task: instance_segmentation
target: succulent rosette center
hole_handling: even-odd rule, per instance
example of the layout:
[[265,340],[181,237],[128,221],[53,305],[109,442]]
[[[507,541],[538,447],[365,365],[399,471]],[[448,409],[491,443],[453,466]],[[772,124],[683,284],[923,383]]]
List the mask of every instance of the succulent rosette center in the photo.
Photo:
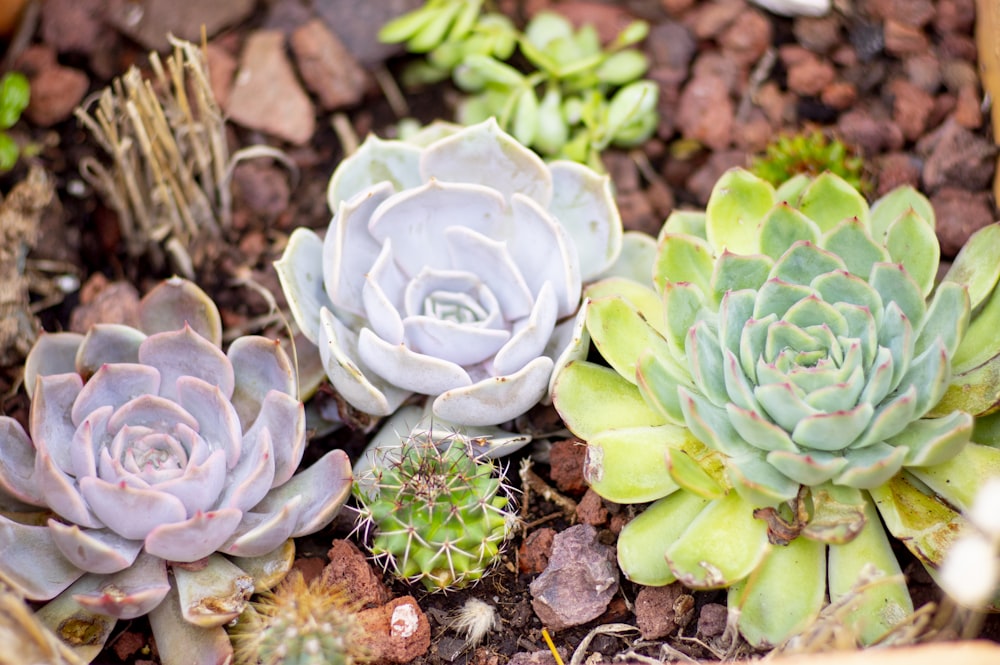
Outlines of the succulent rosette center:
[[606,178],[572,162],[547,164],[500,130],[493,121],[463,129],[436,130],[441,136],[425,136],[425,145],[369,138],[359,151],[341,163],[331,179],[329,197],[334,216],[324,239],[306,229],[297,229],[276,268],[293,313],[306,336],[318,345],[328,377],[343,399],[362,412],[383,416],[394,412],[411,393],[431,396],[435,418],[461,425],[493,426],[522,414],[546,395],[555,361],[570,340],[583,282],[610,267],[619,254],[623,233]]

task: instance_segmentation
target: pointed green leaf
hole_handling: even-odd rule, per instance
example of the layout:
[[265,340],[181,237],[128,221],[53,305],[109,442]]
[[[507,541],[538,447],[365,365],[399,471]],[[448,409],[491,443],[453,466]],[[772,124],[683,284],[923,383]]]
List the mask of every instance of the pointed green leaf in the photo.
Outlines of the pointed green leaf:
[[865,506],[868,501],[867,496],[860,490],[831,483],[825,483],[819,486],[811,488],[810,493],[813,506],[813,515],[801,533],[803,537],[829,544],[842,544],[854,539],[865,525]]
[[730,402],[725,408],[731,423],[743,440],[752,446],[763,451],[773,451],[778,450],[795,452],[799,449],[792,441],[787,431],[771,422],[759,413],[741,408]]
[[815,620],[824,604],[826,592],[826,545],[798,537],[786,546],[772,548],[759,568],[750,576],[728,590],[729,605],[740,608],[739,626],[740,633],[757,649],[777,646],[789,638],[802,632]]
[[[916,418],[917,390],[916,386],[910,386],[905,392],[894,396],[890,399],[880,403],[876,407],[875,412],[869,423],[868,429],[852,446],[859,448],[881,442],[899,433],[911,422]],[[863,393],[861,400],[870,403]],[[878,375],[883,378],[885,373]]]
[[892,373],[891,385],[895,388],[908,368],[913,355],[915,336],[910,320],[903,313],[898,303],[894,302],[889,302],[884,311],[882,323],[879,329],[879,346],[888,349],[892,358]]
[[742,332],[753,315],[756,297],[755,292],[748,290],[727,292],[720,305],[718,323],[720,344],[724,349],[739,355]]
[[753,517],[753,508],[733,491],[724,498],[711,502],[691,523],[679,538],[669,544],[665,555],[671,570],[678,580],[686,586],[696,589],[709,589],[729,586],[748,576],[758,567],[770,548],[767,538],[767,528],[764,522]]
[[786,476],[759,455],[745,455],[732,458],[727,468],[729,479],[734,488],[748,504],[754,507],[773,507],[795,498],[799,491],[801,485]]
[[620,297],[608,297],[591,300],[587,314],[587,329],[595,345],[611,366],[628,381],[635,382],[636,363],[640,354],[651,347],[657,354],[669,354],[669,349],[663,337],[652,327],[632,304]]
[[804,328],[808,328],[812,326],[828,326],[832,333],[837,336],[845,336],[848,331],[847,321],[833,306],[825,302],[814,294],[797,302],[788,309],[783,318],[788,324]]
[[802,194],[812,181],[808,174],[799,173],[783,183],[776,189],[776,200],[783,202],[797,208]]
[[720,303],[725,295],[730,292],[748,289],[756,290],[760,288],[767,279],[774,263],[767,257],[762,255],[739,255],[726,251],[717,259],[711,283],[716,305]]
[[678,449],[670,449],[667,453],[667,465],[671,477],[678,485],[686,490],[706,499],[719,499],[725,496],[727,489],[714,478],[685,452]]
[[883,305],[880,295],[866,282],[867,271],[862,279],[851,273],[846,273],[842,271],[835,271],[817,277],[811,285],[827,303],[847,303],[867,308],[870,312],[876,325],[880,324]]
[[[858,536],[848,543],[829,546],[828,567],[830,600],[837,603],[850,593],[857,603],[856,609],[848,613],[846,624],[861,643],[866,645],[871,644],[890,629],[911,615],[913,611],[913,604],[900,568],[887,537],[871,503],[867,501],[865,511],[866,523]],[[860,588],[863,583],[862,574],[866,569],[873,570],[878,577],[875,582]]]
[[896,188],[875,202],[872,206],[870,214],[872,235],[878,242],[882,242],[890,226],[900,217],[905,214],[910,213],[917,215],[933,231],[936,219],[933,207],[928,199],[913,187],[909,186],[902,186]]
[[973,417],[958,410],[942,418],[915,420],[899,434],[886,441],[889,445],[905,447],[908,451],[905,460],[906,466],[928,466],[942,463],[954,457],[970,440],[973,429]]
[[770,276],[792,284],[809,286],[816,277],[832,272],[847,269],[844,261],[837,255],[805,241],[801,241],[794,245],[778,259],[773,268]]
[[900,381],[901,386],[911,385],[917,387],[917,397],[915,405],[916,415],[922,416],[940,401],[948,386],[949,378],[949,365],[947,353],[940,338],[913,360],[907,372]]
[[615,296],[622,298],[638,311],[645,321],[656,330],[663,332],[665,315],[664,308],[660,295],[650,287],[623,277],[610,277],[588,285],[584,291],[584,297],[592,300],[605,299]]
[[838,451],[848,447],[865,430],[874,410],[868,403],[862,403],[850,410],[831,413],[821,413],[803,420],[792,431],[792,440],[806,448],[824,451]]
[[[679,386],[684,386],[689,389],[695,387],[685,367],[675,361],[672,357],[659,355],[648,350],[639,356],[636,373],[638,390],[649,406],[667,421],[682,426],[685,422],[683,412],[680,405]],[[603,404],[603,399],[596,397],[599,402]]]
[[816,409],[809,406],[796,392],[791,383],[785,382],[757,386],[754,391],[755,396],[764,411],[780,426],[787,431],[792,431],[799,422],[818,413]]
[[1000,449],[969,442],[955,457],[945,462],[927,467],[912,467],[907,470],[925,483],[935,492],[961,511],[968,511],[979,489],[990,478],[1000,477]]
[[683,235],[690,235],[707,242],[706,227],[706,215],[704,211],[684,210],[673,210],[659,231],[657,238],[657,243],[661,243],[666,234]]
[[886,482],[902,468],[907,452],[905,448],[896,448],[884,443],[877,443],[864,447],[847,450],[844,454],[849,463],[846,469],[833,480],[838,484],[845,485],[861,489],[869,489],[880,485]]
[[741,254],[755,254],[760,252],[759,226],[776,202],[775,192],[772,185],[743,169],[737,168],[725,172],[714,187],[706,208],[706,235],[711,246],[720,252],[725,249]]
[[882,245],[873,240],[863,223],[856,219],[852,218],[839,224],[823,237],[819,245],[842,258],[851,274],[867,280],[875,263],[889,262],[890,258],[889,254]]
[[970,306],[974,311],[995,291],[1000,275],[1000,221],[980,229],[968,239],[945,276],[943,281],[951,281],[969,286]]
[[768,280],[760,289],[757,296],[753,317],[754,319],[761,320],[772,314],[779,318],[783,318],[790,307],[802,300],[813,295],[814,291],[806,286],[788,283],[776,278]]
[[763,221],[761,227],[760,248],[762,253],[776,260],[798,241],[807,241],[813,243],[818,243],[821,234],[815,223],[800,212],[786,203],[782,202],[772,208]]
[[[982,365],[992,358],[1000,353],[1000,335],[996,335],[1000,327],[1000,289],[997,289],[992,295],[972,318],[965,333],[952,359],[953,369],[956,374],[960,374]],[[939,290],[944,289],[946,284],[942,284]]]
[[586,440],[605,430],[629,427],[654,426],[665,423],[663,417],[649,407],[634,385],[609,368],[583,361],[569,363],[557,376],[553,391],[553,403],[568,428],[577,436]]
[[704,306],[704,298],[700,289],[694,285],[682,282],[669,282],[664,286],[662,300],[664,312],[663,321],[666,327],[664,335],[673,352],[681,359],[684,354],[690,329],[700,320]]
[[848,463],[846,459],[840,455],[816,451],[812,451],[807,454],[794,451],[776,450],[767,455],[767,461],[783,474],[798,483],[809,486],[819,485],[830,480],[838,474]]
[[678,391],[685,422],[694,436],[707,446],[731,456],[744,455],[755,455],[759,452],[742,440],[733,427],[725,410],[712,404],[702,396],[681,387]]
[[711,282],[714,264],[710,247],[706,242],[692,236],[667,234],[660,240],[656,262],[654,268],[654,285],[662,293],[667,282],[686,282],[696,285],[707,298],[712,295]]
[[617,541],[618,562],[625,576],[635,583],[650,586],[662,586],[676,581],[664,556],[666,546],[676,540],[704,508],[709,504],[708,500],[690,492],[680,490],[655,502],[622,528]]
[[869,283],[881,296],[883,303],[895,303],[910,322],[914,328],[920,325],[926,313],[926,306],[924,296],[918,285],[902,266],[888,263],[879,263],[874,266],[869,279]]
[[726,392],[722,362],[722,350],[719,344],[717,335],[710,329],[707,321],[701,321],[690,329],[685,350],[688,366],[695,384],[701,393],[714,403],[720,405],[729,400]]
[[929,295],[934,285],[940,259],[940,247],[934,231],[915,211],[909,210],[890,225],[886,233],[886,247],[893,261],[901,264],[915,281],[925,297]]
[[819,176],[802,192],[798,206],[799,210],[817,224],[821,230],[825,232],[835,227],[846,219],[856,217],[866,229],[870,228],[869,217],[869,207],[863,196],[852,186],[840,177],[830,172],[825,172]]
[[522,144],[528,146],[532,145],[537,133],[539,121],[539,102],[533,88],[525,87],[517,96],[511,126],[511,134]]

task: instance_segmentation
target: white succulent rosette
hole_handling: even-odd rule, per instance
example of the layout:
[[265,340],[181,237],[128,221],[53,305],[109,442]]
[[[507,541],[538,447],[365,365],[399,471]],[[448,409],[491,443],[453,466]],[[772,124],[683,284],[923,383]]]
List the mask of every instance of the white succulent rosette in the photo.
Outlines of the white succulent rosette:
[[294,550],[289,539],[315,532],[330,522],[349,495],[352,477],[348,458],[342,450],[330,451],[306,471],[296,474],[306,443],[305,416],[291,364],[278,342],[257,336],[240,337],[222,352],[220,314],[206,294],[189,282],[175,278],[156,287],[140,303],[140,329],[114,324],[97,324],[87,334],[57,333],[43,335],[27,357],[25,379],[32,401],[27,433],[13,418],[0,418],[0,579],[30,600],[51,601],[40,610],[40,619],[63,637],[67,618],[87,627],[88,641],[74,644],[86,660],[96,656],[116,621],[149,614],[163,663],[218,663],[232,654],[222,626],[240,614],[254,589],[268,588],[288,570]]
[[581,284],[611,268],[621,252],[623,233],[608,179],[576,163],[560,161],[547,164],[489,121],[463,129],[434,129],[411,142],[381,140],[372,136],[334,171],[327,196],[334,215],[324,239],[304,227],[296,230],[276,268],[295,319],[306,336],[318,346],[330,381],[345,401],[362,412],[379,416],[390,415],[413,393],[431,396],[434,419],[465,426],[493,426],[521,415],[546,396],[555,362],[574,337],[574,318],[580,306]]

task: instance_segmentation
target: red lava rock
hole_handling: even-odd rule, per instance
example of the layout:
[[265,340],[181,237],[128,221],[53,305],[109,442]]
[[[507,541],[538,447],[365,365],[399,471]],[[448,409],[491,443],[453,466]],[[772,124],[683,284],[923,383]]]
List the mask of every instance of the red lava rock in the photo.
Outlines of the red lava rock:
[[780,126],[793,120],[795,116],[795,99],[793,94],[782,91],[775,82],[769,81],[760,86],[754,98],[754,102],[763,110],[771,125]]
[[902,23],[915,27],[922,27],[931,22],[935,15],[935,10],[934,3],[929,0],[892,0],[892,4],[891,15]]
[[841,115],[837,124],[837,131],[846,141],[858,147],[865,155],[876,155],[885,149],[892,150],[899,150],[905,142],[901,129],[890,121],[874,118],[868,111],[859,109],[849,111]]
[[971,32],[975,17],[975,7],[974,0],[936,0],[936,12],[933,23],[935,29],[940,33],[963,32]]
[[640,631],[643,639],[650,640],[661,639],[671,634],[684,624],[679,623],[675,608],[680,600],[684,595],[691,601],[691,596],[678,582],[664,586],[658,587],[651,587],[645,586],[640,589],[635,599],[634,606],[636,624]]
[[973,85],[966,85],[959,90],[954,111],[954,118],[957,124],[967,129],[978,129],[982,124],[983,120],[978,91],[977,87]]
[[698,620],[698,634],[706,638],[719,636],[723,634],[727,624],[728,614],[728,610],[726,606],[718,603],[709,603],[701,607]]
[[840,44],[843,40],[841,33],[841,23],[839,17],[832,13],[821,17],[798,17],[793,20],[793,33],[800,44],[806,48],[818,54],[826,54]]
[[209,42],[206,48],[206,58],[208,69],[209,84],[217,102],[222,109],[226,109],[233,84],[233,78],[238,66],[237,60],[229,50],[214,42]]
[[970,62],[955,58],[943,60],[941,67],[941,76],[944,84],[950,91],[958,91],[967,85],[978,86],[979,79],[975,68]]
[[268,160],[258,159],[251,161],[245,161],[238,164],[233,171],[233,184],[234,200],[239,201],[242,207],[254,216],[268,222],[273,222],[289,207],[290,193],[287,172]]
[[544,570],[548,563],[552,548],[553,540],[556,532],[552,528],[545,527],[530,532],[525,538],[518,551],[518,569],[523,574],[536,574]]
[[875,195],[879,198],[899,186],[908,185],[919,188],[921,168],[920,161],[910,153],[895,152],[882,155],[877,159],[875,171],[879,177]]
[[930,115],[934,107],[934,97],[908,81],[901,79],[895,79],[889,83],[888,89],[893,98],[893,120],[901,129],[905,138],[909,140],[915,140],[923,135],[927,128]]
[[949,33],[942,36],[939,45],[939,52],[942,58],[959,58],[965,61],[974,62],[977,56],[977,48],[974,41],[971,36],[954,33]]
[[86,74],[79,70],[63,66],[58,63],[54,49],[46,45],[35,45],[28,48],[19,56],[16,67],[28,77],[31,87],[30,102],[23,114],[34,124],[43,127],[48,127],[69,118],[86,93],[89,86],[89,80]]
[[772,29],[770,21],[759,11],[748,7],[740,13],[731,25],[720,34],[718,40],[724,52],[742,65],[748,67],[756,63],[770,46],[772,42]]
[[346,49],[340,40],[318,19],[314,19],[294,31],[291,37],[291,45],[297,61],[299,71],[306,85],[318,98],[323,109],[328,111],[355,104],[362,99],[368,80],[366,72]]
[[681,71],[685,74],[697,50],[697,42],[689,30],[681,24],[673,21],[666,21],[657,24],[651,28],[646,44],[650,57],[652,66],[662,66]]
[[207,2],[203,0],[143,0],[142,4],[129,0],[108,0],[105,16],[107,21],[120,31],[141,44],[145,49],[163,51],[169,48],[168,34],[196,43],[200,42],[202,28],[210,38],[225,27],[239,23],[248,18],[254,11],[256,4],[255,0],[228,0],[224,2]]
[[312,104],[298,82],[284,49],[284,35],[281,31],[261,30],[253,33],[247,38],[240,61],[240,67],[229,100],[227,111],[233,121],[246,127],[259,130],[298,145],[305,144],[313,135],[315,128],[315,118]]
[[971,234],[994,221],[994,215],[988,192],[972,192],[954,187],[943,187],[933,194],[931,200],[938,223],[936,228],[943,257],[954,257],[965,243]]
[[593,526],[581,524],[569,528],[555,535],[552,554],[547,567],[529,586],[534,611],[545,626],[554,631],[585,623],[599,617],[605,610],[618,589],[618,569],[614,548],[599,542],[597,530]]
[[640,231],[655,236],[658,232],[662,224],[662,218],[655,213],[647,196],[641,191],[634,190],[616,194],[616,198],[619,210],[624,223],[625,230]]
[[676,113],[676,124],[685,138],[695,140],[715,150],[723,150],[729,145],[734,117],[734,106],[728,92],[728,87],[722,78],[715,76],[696,76],[683,88]]
[[98,44],[102,28],[103,0],[46,0],[41,7],[41,33],[44,43],[61,53],[76,52],[90,55]]
[[745,69],[731,57],[719,51],[711,51],[700,54],[695,60],[690,74],[691,78],[708,77],[717,77],[725,82],[727,91],[730,95],[741,93],[745,80]]
[[384,605],[359,612],[358,619],[364,629],[375,662],[400,664],[407,663],[424,654],[429,650],[431,633],[428,619],[412,596],[404,596],[390,601]]
[[137,327],[139,323],[139,295],[136,289],[131,283],[123,281],[110,282],[101,273],[95,273],[82,287],[80,293],[80,305],[75,308],[70,316],[69,329],[74,332],[85,333],[96,323],[113,323]]
[[824,87],[820,94],[820,100],[826,105],[837,110],[845,110],[851,107],[856,100],[858,95],[856,87],[851,83],[844,81],[835,81]]
[[588,489],[580,501],[577,506],[576,513],[577,518],[580,523],[587,524],[594,526],[600,526],[607,522],[609,513],[603,503],[603,499],[591,488]]
[[315,0],[310,3],[312,9],[337,36],[354,58],[364,66],[373,66],[380,65],[390,56],[403,52],[403,46],[398,44],[385,44],[378,40],[377,33],[382,26],[393,18],[423,5],[423,0],[382,0],[366,2],[355,0]]
[[910,56],[904,59],[904,70],[909,81],[921,89],[932,94],[936,92],[940,86],[942,81],[941,63],[931,52]]
[[746,5],[742,0],[712,0],[708,2],[697,3],[691,12],[684,16],[684,23],[690,27],[698,39],[709,39],[717,37],[724,30],[730,26],[742,12]]
[[973,191],[986,189],[993,177],[997,148],[983,138],[958,125],[954,120],[950,119],[946,121],[932,134],[923,138],[917,145],[918,154],[926,155],[922,175],[924,187],[932,191],[942,187],[952,186]]
[[745,119],[737,119],[734,126],[734,142],[738,148],[749,153],[762,152],[774,137],[774,129],[762,109],[752,108]]
[[302,557],[295,560],[293,564],[293,569],[299,571],[302,575],[304,581],[308,583],[321,575],[327,562],[322,557]]
[[124,661],[135,655],[137,652],[148,644],[146,636],[138,632],[127,630],[116,637],[113,644],[113,649],[118,658]]
[[778,50],[778,55],[781,62],[787,69],[804,61],[817,59],[817,55],[800,45],[794,43],[782,45]]
[[689,9],[695,4],[695,0],[660,0],[660,4],[667,13],[672,16],[677,16]]
[[584,480],[583,472],[587,450],[587,446],[578,439],[563,439],[553,443],[549,452],[550,472],[550,477],[560,491],[570,493],[578,493],[584,491],[587,486]]
[[802,96],[816,96],[827,86],[833,82],[836,76],[836,71],[832,64],[810,53],[809,57],[789,67],[787,77],[788,89]]
[[887,19],[884,25],[885,50],[892,55],[901,56],[926,52],[930,45],[928,38],[921,28],[915,27],[894,19]]
[[646,190],[646,194],[657,218],[663,220],[671,213],[675,206],[675,199],[672,190],[665,182],[659,181],[655,181],[650,184]]
[[323,585],[344,588],[351,598],[363,606],[382,605],[390,599],[390,593],[363,554],[353,542],[346,540],[334,540],[328,554],[329,562],[322,572]]

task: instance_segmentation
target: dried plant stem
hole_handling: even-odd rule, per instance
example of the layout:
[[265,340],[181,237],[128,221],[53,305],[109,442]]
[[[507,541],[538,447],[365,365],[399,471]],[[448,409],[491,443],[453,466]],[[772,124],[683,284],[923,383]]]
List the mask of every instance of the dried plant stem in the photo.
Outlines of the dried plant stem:
[[524,487],[525,497],[523,505],[527,505],[528,501],[527,492],[531,490],[539,494],[546,500],[551,501],[559,507],[568,518],[575,519],[577,506],[577,502],[561,494],[550,486],[532,470],[532,464],[530,459],[524,459],[520,465],[519,474]]

